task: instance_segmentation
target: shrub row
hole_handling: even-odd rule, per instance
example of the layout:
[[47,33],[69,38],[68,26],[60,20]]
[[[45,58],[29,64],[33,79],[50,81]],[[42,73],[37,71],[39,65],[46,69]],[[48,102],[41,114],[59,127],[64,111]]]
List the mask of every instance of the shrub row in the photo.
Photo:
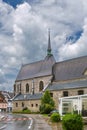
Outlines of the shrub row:
[[[83,130],[83,123],[82,116],[77,114],[66,114],[62,119],[62,124],[63,130]],[[61,118],[60,117],[59,113],[54,113],[50,116],[52,117],[50,118],[52,122],[59,122]]]
[[82,116],[77,114],[67,114],[63,117],[62,122],[63,130],[83,130],[83,125]]

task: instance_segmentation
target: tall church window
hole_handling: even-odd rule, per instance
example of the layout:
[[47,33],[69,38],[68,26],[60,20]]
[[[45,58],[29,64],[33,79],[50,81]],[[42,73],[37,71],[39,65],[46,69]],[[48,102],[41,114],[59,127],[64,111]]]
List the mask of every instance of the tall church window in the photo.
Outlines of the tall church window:
[[19,94],[19,84],[17,84],[17,91]]
[[26,87],[26,93],[30,92],[29,91],[29,84],[27,82]]
[[39,86],[39,91],[42,91],[44,87],[44,85],[43,81],[40,81]]
[[14,92],[16,92],[16,84],[14,84]]
[[16,90],[18,94],[19,93],[21,92],[21,83],[19,83],[18,82],[17,87],[16,89],[18,90]]

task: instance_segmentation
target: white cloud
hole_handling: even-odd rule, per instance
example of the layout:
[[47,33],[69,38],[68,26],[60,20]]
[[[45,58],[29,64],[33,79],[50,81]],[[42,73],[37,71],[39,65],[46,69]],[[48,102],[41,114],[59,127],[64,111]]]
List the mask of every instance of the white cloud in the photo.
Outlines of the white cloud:
[[78,40],[77,42],[76,40],[76,42],[72,44],[70,43],[64,44],[60,47],[59,52],[59,54],[60,60],[67,59],[75,57],[87,55],[87,49],[86,51],[87,41],[87,17],[84,22],[83,31],[82,35],[81,36]]
[[[67,0],[37,0],[36,4],[34,1],[30,6],[30,4],[25,2],[22,4],[17,6],[17,8],[15,9],[1,1],[0,2],[0,64],[0,68],[3,73],[4,80],[6,78],[7,78],[6,82],[0,85],[5,86],[9,86],[9,81],[10,83],[12,88],[13,81],[15,80],[19,68],[22,63],[25,63],[33,61],[42,59],[44,58],[46,54],[47,44],[47,30],[50,26],[51,30],[52,47],[54,50],[54,56],[55,54],[57,60],[62,60],[79,56],[83,55],[87,55],[86,47],[87,41],[87,37],[86,39],[87,33],[87,1],[85,0],[77,0],[73,1]],[[67,41],[66,39],[67,37],[72,35],[81,30],[83,30],[83,32],[79,39],[73,43],[71,39],[71,41]],[[10,77],[12,78],[10,82]],[[12,77],[11,75],[13,75],[13,79]]]

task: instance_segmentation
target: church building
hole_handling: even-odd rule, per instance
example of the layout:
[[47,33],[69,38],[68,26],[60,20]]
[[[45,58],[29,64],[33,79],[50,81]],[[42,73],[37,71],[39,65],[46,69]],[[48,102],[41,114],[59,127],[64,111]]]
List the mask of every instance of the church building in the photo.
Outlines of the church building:
[[[87,94],[87,56],[80,57],[64,61],[60,62],[56,62],[56,61],[52,53],[51,46],[50,37],[50,33],[49,31],[48,39],[48,43],[47,54],[45,58],[43,60],[27,64],[23,65],[22,66],[19,72],[15,81],[14,88],[14,92],[15,96],[13,100],[13,111],[19,111],[26,107],[33,112],[38,112],[41,102],[41,98],[43,94],[46,90],[49,90],[52,97],[55,102],[55,105],[56,109],[59,109],[59,105],[60,101],[59,98],[71,96],[82,95]],[[84,109],[87,110],[87,103],[83,102]],[[66,107],[63,109],[67,110],[67,106],[65,103]]]

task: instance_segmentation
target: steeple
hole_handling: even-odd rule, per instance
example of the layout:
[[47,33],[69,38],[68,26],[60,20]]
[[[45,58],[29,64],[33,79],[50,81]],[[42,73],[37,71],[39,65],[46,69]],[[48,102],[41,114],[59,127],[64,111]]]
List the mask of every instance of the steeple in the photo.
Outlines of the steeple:
[[48,31],[48,47],[47,52],[47,56],[51,56],[52,55],[51,52],[51,48],[50,35],[50,28]]

